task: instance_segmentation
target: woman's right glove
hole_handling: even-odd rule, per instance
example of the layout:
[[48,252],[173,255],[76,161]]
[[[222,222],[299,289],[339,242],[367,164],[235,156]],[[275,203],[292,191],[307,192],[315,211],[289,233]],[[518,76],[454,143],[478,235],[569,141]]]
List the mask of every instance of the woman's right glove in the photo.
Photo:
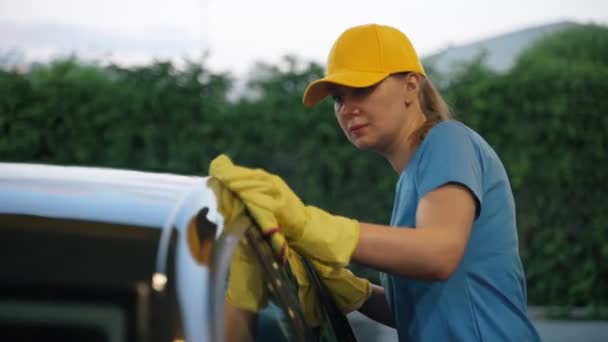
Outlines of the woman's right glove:
[[221,182],[238,195],[245,204],[253,213],[260,208],[273,213],[280,227],[282,232],[289,242],[289,246],[304,256],[318,260],[328,265],[339,266],[346,266],[349,262],[359,239],[360,224],[355,220],[330,214],[319,208],[312,206],[305,206],[297,196],[280,177],[266,172],[260,169],[252,169],[234,165],[226,155],[220,155],[210,163],[209,174]]
[[[229,279],[226,299],[234,305],[241,308],[252,311],[258,311],[265,306],[268,299],[267,289],[264,285],[261,268],[244,238],[238,244],[231,261]],[[334,267],[326,265],[319,261],[311,259],[311,263],[321,281],[333,297],[338,308],[345,314],[358,309],[369,297],[371,293],[371,284],[367,279],[358,277],[345,267]],[[291,270],[298,284],[298,296],[306,321],[313,326],[318,326],[323,318],[322,309],[319,305],[320,301],[311,280],[311,276],[304,265],[302,258],[297,252],[291,251],[291,246],[287,246],[281,232],[276,232],[277,238],[272,240],[280,243],[281,248],[274,250],[275,254],[279,259],[288,261]],[[229,231],[236,227],[251,226],[252,224],[245,212],[246,202],[241,199],[238,192],[234,192],[215,177],[209,180],[209,184],[215,193],[218,201],[218,208],[224,217],[224,230]],[[264,206],[260,206],[258,202],[250,202],[248,208],[258,225],[265,225],[269,227],[277,227],[277,221]]]

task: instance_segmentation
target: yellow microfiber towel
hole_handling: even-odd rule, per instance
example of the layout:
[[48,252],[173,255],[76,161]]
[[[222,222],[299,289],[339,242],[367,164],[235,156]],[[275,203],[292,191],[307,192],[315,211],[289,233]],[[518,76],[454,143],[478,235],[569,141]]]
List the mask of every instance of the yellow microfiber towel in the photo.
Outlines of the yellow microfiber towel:
[[[257,312],[267,304],[268,292],[264,282],[261,266],[256,259],[251,248],[247,243],[247,240],[243,237],[238,243],[231,260],[229,268],[229,275],[228,284],[226,292],[226,300],[236,307],[247,310]],[[246,213],[244,204],[231,191],[216,180],[212,178],[207,183],[214,192],[218,201],[218,209],[222,214],[224,218],[224,231],[228,232],[244,226],[249,227],[254,225]]]
[[[322,317],[322,310],[318,305],[319,301],[309,276],[297,251],[291,249],[279,228],[276,211],[285,200],[277,201],[273,199],[280,197],[281,193],[266,185],[266,177],[270,175],[261,170],[254,170],[234,166],[226,156],[221,156],[210,164],[210,175],[224,186],[214,185],[214,190],[220,202],[219,208],[222,213],[230,222],[242,214],[246,206],[265,237],[270,239],[273,252],[278,259],[288,262],[292,273],[298,283],[298,297],[302,307],[304,315],[308,323],[314,326],[320,324]],[[357,310],[371,294],[371,283],[366,279],[357,277],[345,267],[326,264],[319,260],[310,260],[320,279],[332,295],[338,307],[345,313]],[[257,277],[247,286],[233,288],[244,293],[234,293],[231,298],[240,298],[246,303],[263,303],[250,298],[261,295],[265,297],[267,293],[258,291],[258,284]],[[238,261],[238,265],[233,267],[235,271],[243,272],[246,277],[252,278],[251,273],[260,274],[261,270],[258,265],[252,266],[255,262],[252,255],[247,255],[249,262]],[[293,202],[291,207],[296,209],[305,207],[295,195],[289,201]],[[248,305],[244,307],[235,301],[231,300],[232,305],[256,311],[260,307],[255,305]],[[245,271],[242,267],[249,267]]]

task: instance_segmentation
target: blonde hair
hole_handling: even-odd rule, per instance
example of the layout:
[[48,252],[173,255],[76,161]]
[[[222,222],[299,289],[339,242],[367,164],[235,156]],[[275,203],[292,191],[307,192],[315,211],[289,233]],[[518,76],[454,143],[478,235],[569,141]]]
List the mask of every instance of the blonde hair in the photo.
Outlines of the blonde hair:
[[[419,76],[419,86],[418,99],[422,111],[426,118],[426,121],[409,136],[408,140],[414,145],[419,145],[424,139],[432,127],[441,122],[454,119],[454,117],[448,105],[431,81],[426,76],[419,73],[414,73]],[[398,73],[397,75],[403,77],[413,73],[413,72]]]

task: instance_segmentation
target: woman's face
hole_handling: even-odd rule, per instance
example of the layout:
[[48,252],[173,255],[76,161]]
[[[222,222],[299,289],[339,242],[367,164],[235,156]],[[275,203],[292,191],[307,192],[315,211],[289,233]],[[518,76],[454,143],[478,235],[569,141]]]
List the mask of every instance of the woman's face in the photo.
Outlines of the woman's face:
[[361,149],[375,151],[385,154],[398,148],[398,144],[407,142],[407,133],[408,105],[417,94],[408,89],[407,77],[399,76],[390,76],[377,84],[367,88],[355,88],[337,85],[331,85],[330,94],[333,98],[336,117],[338,122],[348,139],[357,147]]

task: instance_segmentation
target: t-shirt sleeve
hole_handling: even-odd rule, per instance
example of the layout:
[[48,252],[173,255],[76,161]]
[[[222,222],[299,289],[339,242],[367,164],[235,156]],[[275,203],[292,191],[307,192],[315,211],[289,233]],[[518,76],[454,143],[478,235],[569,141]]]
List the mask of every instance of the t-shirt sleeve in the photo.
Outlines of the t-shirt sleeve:
[[477,203],[477,216],[481,208],[482,200],[482,184],[481,165],[477,147],[474,143],[473,137],[466,127],[456,122],[446,122],[440,124],[430,131],[422,145],[421,158],[416,177],[418,200],[422,198],[429,192],[449,183],[457,183],[467,188],[475,196]]

